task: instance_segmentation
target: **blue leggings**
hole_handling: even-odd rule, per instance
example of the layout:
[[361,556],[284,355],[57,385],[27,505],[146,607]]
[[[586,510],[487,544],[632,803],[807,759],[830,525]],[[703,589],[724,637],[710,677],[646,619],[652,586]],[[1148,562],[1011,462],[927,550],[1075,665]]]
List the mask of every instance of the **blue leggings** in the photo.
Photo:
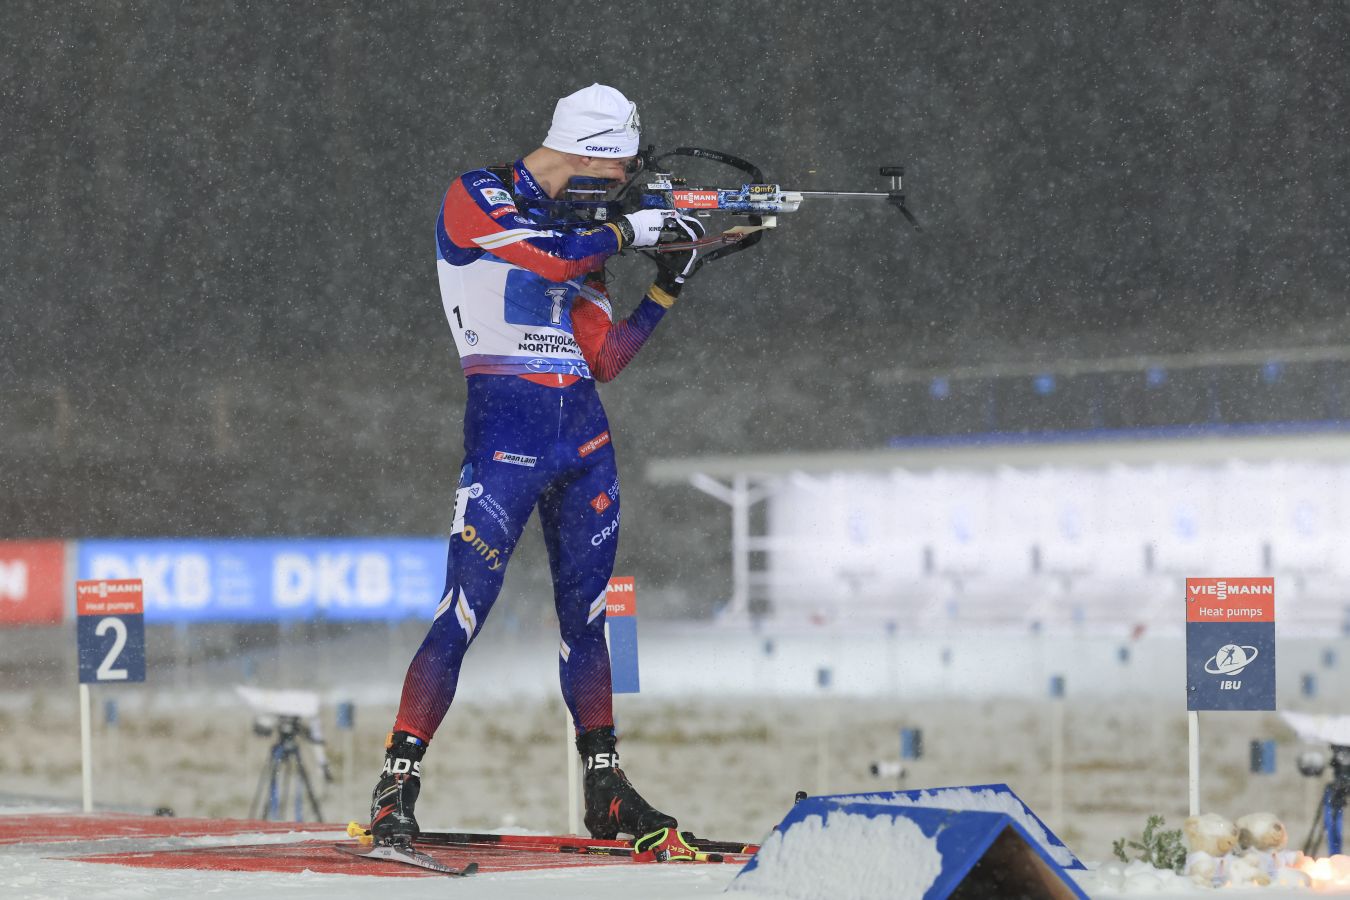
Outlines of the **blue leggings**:
[[614,565],[620,520],[619,485],[607,420],[593,381],[584,378],[567,387],[549,387],[510,375],[469,375],[465,420],[465,450],[448,553],[446,585],[432,625],[408,668],[395,727],[430,741],[453,700],[464,655],[480,631],[499,594],[506,567],[531,512],[537,507],[550,563],[560,634],[560,680],[564,698],[579,731],[613,724],[610,666],[605,634],[605,590]]

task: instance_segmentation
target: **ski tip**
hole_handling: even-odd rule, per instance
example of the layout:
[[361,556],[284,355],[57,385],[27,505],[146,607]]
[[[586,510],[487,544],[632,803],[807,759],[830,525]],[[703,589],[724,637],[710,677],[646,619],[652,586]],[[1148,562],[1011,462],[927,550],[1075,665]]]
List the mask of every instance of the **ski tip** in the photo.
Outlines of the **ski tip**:
[[476,873],[479,867],[477,862],[469,862],[465,866],[457,868],[445,864],[430,855],[418,850],[393,844],[369,845],[334,844],[334,849],[345,854],[369,860],[411,865],[450,876],[464,876]]

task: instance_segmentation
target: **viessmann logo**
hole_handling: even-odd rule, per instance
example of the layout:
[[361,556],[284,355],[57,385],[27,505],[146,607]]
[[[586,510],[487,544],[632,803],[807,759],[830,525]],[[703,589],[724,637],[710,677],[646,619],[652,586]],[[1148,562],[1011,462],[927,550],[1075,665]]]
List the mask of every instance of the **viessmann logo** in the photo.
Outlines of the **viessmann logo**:
[[139,582],[127,583],[110,583],[106,581],[100,581],[97,585],[91,584],[79,584],[77,590],[80,595],[88,595],[95,594],[101,598],[106,598],[109,594],[126,593],[138,593],[142,590],[142,586]]
[[1274,596],[1274,584],[1250,583],[1231,583],[1221,580],[1211,584],[1188,584],[1188,600],[1193,602],[1202,598],[1211,598],[1221,601],[1227,600],[1231,596]]
[[610,433],[606,430],[585,443],[578,448],[578,456],[585,457],[611,442],[610,441]]
[[673,198],[677,207],[681,208],[704,209],[717,209],[719,204],[719,196],[716,190],[678,190],[673,192]]

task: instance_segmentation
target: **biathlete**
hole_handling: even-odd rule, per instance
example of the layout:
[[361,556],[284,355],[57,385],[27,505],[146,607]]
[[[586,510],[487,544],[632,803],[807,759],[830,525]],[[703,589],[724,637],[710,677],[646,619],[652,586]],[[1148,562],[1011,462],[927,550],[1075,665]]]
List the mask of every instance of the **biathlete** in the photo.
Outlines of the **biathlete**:
[[637,107],[615,88],[594,84],[558,101],[544,145],[507,167],[471,170],[451,182],[436,223],[437,267],[443,304],[467,380],[463,465],[456,494],[445,588],[428,633],[409,666],[379,781],[372,795],[371,830],[377,843],[409,843],[419,832],[414,812],[421,781],[420,763],[454,697],[463,658],[496,601],[508,562],[532,510],[537,507],[550,563],[560,630],[559,666],[562,694],[577,727],[576,745],[584,763],[585,824],[593,837],[606,839],[625,834],[676,859],[686,855],[675,818],[654,808],[635,790],[617,763],[609,657],[604,632],[607,584],[612,572],[620,526],[620,491],[609,425],[594,384],[617,376],[648,339],[700,262],[696,249],[673,254],[632,314],[617,323],[602,280],[605,260],[622,249],[654,246],[664,230],[692,240],[704,234],[697,221],[665,210],[643,210],[607,223],[558,224],[548,213],[548,202],[562,197],[574,176],[620,182],[636,170],[639,140]]

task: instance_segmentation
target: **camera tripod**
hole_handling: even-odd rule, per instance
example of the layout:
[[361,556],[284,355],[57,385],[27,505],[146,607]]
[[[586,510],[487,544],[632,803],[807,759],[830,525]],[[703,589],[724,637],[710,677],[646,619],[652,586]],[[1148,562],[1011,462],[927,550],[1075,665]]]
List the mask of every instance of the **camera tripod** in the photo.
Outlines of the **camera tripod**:
[[1329,856],[1342,853],[1343,841],[1342,827],[1345,809],[1350,797],[1350,747],[1333,745],[1331,749],[1332,779],[1326,784],[1318,806],[1314,812],[1313,821],[1303,847],[1303,852],[1310,856],[1316,856],[1324,838],[1327,843]]
[[[283,804],[290,795],[294,796],[294,821],[305,821],[304,806],[306,798],[313,813],[312,821],[322,821],[322,813],[302,756],[297,739],[299,735],[309,736],[309,731],[298,716],[279,716],[276,723],[276,739],[264,764],[250,810],[250,818],[265,820],[281,820]],[[255,731],[264,736],[270,735],[271,729],[255,723]],[[267,799],[263,806],[264,793]]]

